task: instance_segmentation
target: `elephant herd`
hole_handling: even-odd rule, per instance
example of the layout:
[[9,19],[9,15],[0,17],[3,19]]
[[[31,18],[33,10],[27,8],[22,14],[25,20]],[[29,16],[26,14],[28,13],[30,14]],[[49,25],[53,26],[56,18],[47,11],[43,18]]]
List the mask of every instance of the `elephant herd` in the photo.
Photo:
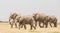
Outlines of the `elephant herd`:
[[[47,28],[48,27],[48,23],[52,28],[52,24],[55,26],[53,27],[57,27],[57,19],[53,14],[52,16],[46,15],[42,13],[35,13],[31,15],[20,15],[16,13],[14,13],[10,15],[9,19],[9,23],[11,26],[12,29],[14,24],[16,28],[18,27],[19,29],[23,27],[24,25],[24,29],[26,29],[26,25],[29,24],[30,25],[30,29],[31,31],[34,27],[35,30],[38,24],[40,28]],[[41,24],[42,24],[42,25],[41,26]],[[18,25],[19,26],[17,26],[17,25]]]

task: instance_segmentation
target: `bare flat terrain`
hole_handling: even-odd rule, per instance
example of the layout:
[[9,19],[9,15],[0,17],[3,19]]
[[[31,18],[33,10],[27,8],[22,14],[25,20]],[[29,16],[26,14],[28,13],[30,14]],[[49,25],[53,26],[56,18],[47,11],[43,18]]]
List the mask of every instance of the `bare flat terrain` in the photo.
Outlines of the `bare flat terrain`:
[[37,26],[37,29],[36,30],[32,29],[34,30],[30,30],[30,26],[28,25],[27,24],[27,29],[26,30],[23,28],[22,27],[19,31],[19,29],[14,27],[12,28],[11,29],[9,23],[0,23],[0,33],[60,33],[60,25],[59,23],[57,28],[54,27],[50,28],[52,27],[45,28],[41,28]]

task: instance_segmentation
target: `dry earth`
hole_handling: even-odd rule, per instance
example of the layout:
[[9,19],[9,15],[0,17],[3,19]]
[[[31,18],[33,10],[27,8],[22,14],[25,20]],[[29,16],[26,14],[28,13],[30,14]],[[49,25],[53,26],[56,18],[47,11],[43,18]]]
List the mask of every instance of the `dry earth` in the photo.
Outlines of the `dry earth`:
[[0,23],[0,33],[60,33],[60,25],[59,23],[57,28],[54,27],[50,28],[52,27],[44,28],[39,28],[38,25],[36,30],[33,29],[33,30],[28,29],[31,27],[28,25],[27,24],[27,29],[26,30],[23,28],[22,27],[19,31],[19,29],[14,27],[12,28],[11,29],[9,23]]

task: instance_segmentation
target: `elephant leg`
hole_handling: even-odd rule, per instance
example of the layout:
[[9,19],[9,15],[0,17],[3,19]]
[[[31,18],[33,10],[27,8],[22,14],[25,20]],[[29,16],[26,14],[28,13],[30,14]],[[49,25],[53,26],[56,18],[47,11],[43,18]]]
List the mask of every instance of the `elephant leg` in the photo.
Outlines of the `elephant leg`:
[[39,27],[41,27],[42,29],[41,22],[39,22],[39,23]]
[[48,22],[45,23],[45,28],[49,27],[48,26]]
[[21,28],[23,28],[23,25],[21,25]]
[[37,27],[37,20],[35,23],[35,27]]
[[39,27],[41,27],[41,22],[39,22]]
[[32,24],[30,30],[32,30],[32,26],[35,30],[36,29]]
[[13,28],[13,24],[11,24],[11,28]]
[[30,27],[30,30],[32,30],[32,24]]
[[17,28],[17,23],[15,23],[15,27]]
[[51,24],[53,23],[50,23],[51,28],[53,26]]
[[39,26],[40,28],[40,24],[41,24],[39,21]]
[[8,23],[11,25],[11,22]]
[[55,22],[54,25],[54,27],[57,27],[57,22]]
[[11,21],[10,23],[11,17],[9,20],[9,24],[11,25]]
[[11,28],[13,28],[14,22],[11,22]]
[[48,24],[46,24],[45,28],[49,27],[48,26]]
[[37,28],[32,24],[34,23],[31,23],[30,26],[31,26],[30,30],[32,30],[32,26],[35,30]]
[[19,22],[19,30],[21,25]]
[[17,20],[14,20],[15,26],[16,29],[17,27]]
[[26,25],[24,23],[24,28],[26,31]]
[[44,27],[44,23],[43,21],[43,26],[41,27]]

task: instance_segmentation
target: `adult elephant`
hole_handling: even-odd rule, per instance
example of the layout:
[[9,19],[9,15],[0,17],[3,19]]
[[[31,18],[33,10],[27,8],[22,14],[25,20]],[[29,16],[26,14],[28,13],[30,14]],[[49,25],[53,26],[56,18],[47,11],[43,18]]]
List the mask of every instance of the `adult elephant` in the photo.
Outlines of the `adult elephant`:
[[24,26],[25,30],[26,28],[26,24],[29,24],[30,26],[30,30],[32,30],[32,28],[36,29],[34,25],[32,24],[34,24],[34,20],[33,17],[29,16],[22,16],[18,18],[19,24],[19,30],[21,25]]
[[9,23],[11,26],[12,29],[13,27],[14,23],[16,28],[17,28],[17,23],[15,22],[16,18],[18,15],[17,13],[14,13],[10,15],[9,19]]
[[[41,13],[42,14],[38,13],[34,13],[36,14],[33,14],[33,17],[35,21],[35,28],[37,25],[37,20],[39,23],[39,27],[44,27],[44,20],[46,16],[45,14]],[[41,26],[41,23],[43,23],[43,26]]]
[[51,16],[47,16],[45,19],[45,23],[44,21],[46,29],[48,25],[48,22],[52,28],[52,24],[54,24],[54,27],[57,27],[57,18],[53,15]]

